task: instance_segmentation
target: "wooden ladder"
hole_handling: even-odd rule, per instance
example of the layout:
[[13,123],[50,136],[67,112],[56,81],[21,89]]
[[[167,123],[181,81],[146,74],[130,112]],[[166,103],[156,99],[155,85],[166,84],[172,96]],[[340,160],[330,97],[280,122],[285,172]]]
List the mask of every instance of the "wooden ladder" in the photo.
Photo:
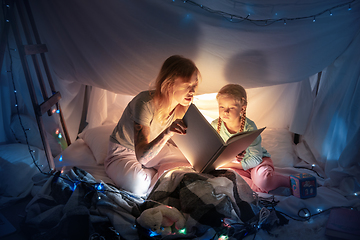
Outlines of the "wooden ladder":
[[[42,117],[45,112],[50,116],[52,115],[54,110],[59,113],[62,128],[67,145],[70,145],[71,143],[61,109],[59,101],[62,98],[60,92],[56,91],[45,55],[48,50],[46,45],[41,43],[40,39],[31,10],[30,5],[28,0],[6,0],[4,8],[5,16],[5,20],[3,30],[1,35],[0,50],[0,66],[2,66],[10,28],[12,29],[17,47],[32,103],[42,141],[49,166],[51,172],[55,172],[55,166],[49,143],[47,137]],[[31,61],[36,74],[36,78],[39,84],[43,101],[42,103],[39,103],[36,94],[30,70],[29,63]],[[51,95],[48,94],[45,83],[46,79],[51,91]],[[17,22],[19,18],[23,32],[22,36]],[[21,39],[23,35],[24,41]]]

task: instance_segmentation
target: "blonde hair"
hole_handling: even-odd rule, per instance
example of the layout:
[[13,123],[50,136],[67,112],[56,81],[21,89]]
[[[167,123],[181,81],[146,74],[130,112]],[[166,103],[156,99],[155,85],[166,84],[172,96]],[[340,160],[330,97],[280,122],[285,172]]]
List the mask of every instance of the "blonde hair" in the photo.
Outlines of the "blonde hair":
[[[181,78],[185,82],[189,82],[194,73],[199,74],[198,69],[192,60],[183,57],[179,55],[173,55],[166,59],[164,62],[156,79],[155,86],[154,100],[155,110],[155,117],[160,123],[164,123],[167,119],[169,117],[169,113],[172,111],[171,106],[171,96],[173,95],[174,91],[173,87],[176,79]],[[175,109],[175,118],[182,118],[186,111],[187,107],[179,105]]]
[[[241,106],[242,106],[240,123],[240,127],[239,131],[241,132],[244,130],[246,118],[247,97],[246,91],[241,85],[235,84],[228,84],[226,85],[220,89],[216,96],[217,101],[218,101],[220,97],[228,97],[232,98]],[[218,134],[220,132],[221,124],[222,121],[220,117],[218,119],[217,130]]]

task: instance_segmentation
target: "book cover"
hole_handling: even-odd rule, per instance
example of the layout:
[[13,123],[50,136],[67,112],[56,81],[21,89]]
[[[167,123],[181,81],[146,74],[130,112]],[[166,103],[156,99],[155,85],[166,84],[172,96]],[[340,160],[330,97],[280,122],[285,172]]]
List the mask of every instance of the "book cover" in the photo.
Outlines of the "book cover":
[[332,237],[343,239],[360,239],[360,211],[353,210],[344,208],[331,209],[328,221],[326,226],[325,235]]
[[174,135],[172,139],[186,158],[197,172],[202,172],[207,173],[225,164],[234,160],[235,156],[246,149],[257,137],[265,128],[252,131],[239,133],[229,138],[227,142],[224,142],[222,138],[201,113],[195,105],[191,104],[183,118],[183,120],[187,127],[187,131],[185,135]]

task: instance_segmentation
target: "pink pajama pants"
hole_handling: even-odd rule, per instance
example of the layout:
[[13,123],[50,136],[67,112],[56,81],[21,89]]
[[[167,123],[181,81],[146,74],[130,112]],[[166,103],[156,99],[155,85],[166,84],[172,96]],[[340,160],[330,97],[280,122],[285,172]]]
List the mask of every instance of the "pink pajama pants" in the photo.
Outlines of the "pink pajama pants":
[[116,143],[110,142],[107,156],[104,162],[105,170],[107,174],[119,188],[133,193],[140,196],[146,196],[163,172],[169,169],[176,167],[185,166],[190,167],[191,165],[177,148],[169,144],[165,145],[158,155],[148,162],[145,166],[139,163],[137,159],[134,151]]
[[273,163],[270,157],[263,157],[262,163],[255,167],[247,170],[232,168],[232,170],[236,171],[248,184],[253,191],[258,192],[262,192],[266,193],[279,187],[290,187],[290,181],[289,177],[275,172]]

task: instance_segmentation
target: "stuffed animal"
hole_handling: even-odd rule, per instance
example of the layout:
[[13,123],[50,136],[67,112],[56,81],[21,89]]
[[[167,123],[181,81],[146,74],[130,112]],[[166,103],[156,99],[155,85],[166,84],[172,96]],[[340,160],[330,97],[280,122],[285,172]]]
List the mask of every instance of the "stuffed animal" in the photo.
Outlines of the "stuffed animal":
[[174,207],[164,205],[160,205],[155,207],[144,210],[141,214],[137,219],[138,224],[145,228],[162,235],[167,235],[172,233],[171,226],[174,225],[177,230],[184,228],[186,221],[184,217],[181,212]]

